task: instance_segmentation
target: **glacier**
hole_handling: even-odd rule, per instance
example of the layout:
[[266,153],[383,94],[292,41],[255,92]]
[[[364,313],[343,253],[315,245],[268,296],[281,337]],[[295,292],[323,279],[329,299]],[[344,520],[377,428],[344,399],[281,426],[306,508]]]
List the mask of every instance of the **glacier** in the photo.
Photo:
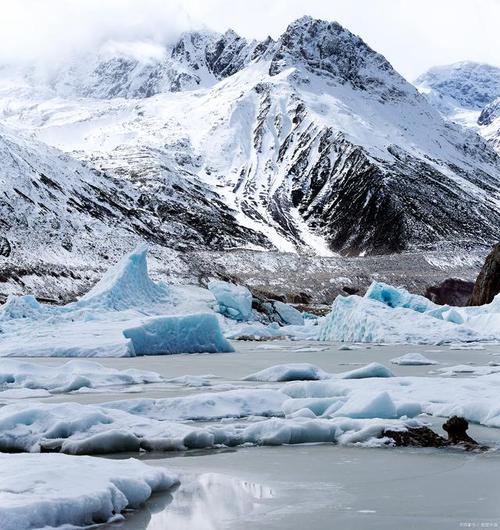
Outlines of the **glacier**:
[[118,521],[124,518],[122,513],[127,510],[140,507],[153,493],[168,490],[178,485],[179,481],[177,475],[160,468],[147,465],[135,459],[115,460],[84,456],[78,457],[61,454],[19,454],[13,455],[0,454],[0,465],[2,469],[2,479],[0,483],[1,525],[2,530],[27,530],[35,528],[80,527]]
[[147,269],[147,247],[139,246],[113,266],[89,292],[76,301],[63,306],[41,304],[32,296],[10,296],[5,304],[0,307],[0,356],[114,357],[158,354],[204,352],[231,352],[233,348],[223,335],[218,321],[205,294],[201,295],[199,290],[168,286],[150,279]]
[[333,303],[331,311],[320,324],[318,335],[319,340],[332,340],[349,342],[438,344],[442,343],[469,342],[500,339],[500,294],[488,305],[473,307],[462,307],[440,306],[421,296],[411,294],[403,288],[397,288],[381,282],[373,282],[365,295],[338,296]]

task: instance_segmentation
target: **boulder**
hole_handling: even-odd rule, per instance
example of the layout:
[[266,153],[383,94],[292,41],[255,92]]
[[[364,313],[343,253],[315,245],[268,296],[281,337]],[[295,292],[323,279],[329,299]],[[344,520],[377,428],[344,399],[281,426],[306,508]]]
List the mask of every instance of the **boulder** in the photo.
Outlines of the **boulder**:
[[472,294],[468,305],[477,306],[490,303],[493,299],[500,291],[500,243],[497,243],[487,257],[483,266],[476,280]]
[[461,307],[466,306],[472,294],[474,286],[474,282],[467,281],[455,278],[447,278],[439,285],[428,287],[423,295],[433,302],[440,305],[460,306]]

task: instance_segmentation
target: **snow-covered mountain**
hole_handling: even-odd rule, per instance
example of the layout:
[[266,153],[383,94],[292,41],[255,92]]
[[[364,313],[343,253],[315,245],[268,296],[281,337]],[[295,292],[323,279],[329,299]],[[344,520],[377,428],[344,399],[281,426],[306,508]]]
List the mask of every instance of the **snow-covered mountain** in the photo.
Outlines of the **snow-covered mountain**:
[[499,114],[500,82],[500,68],[491,65],[472,62],[468,61],[432,68],[416,79],[415,84],[431,103],[444,117],[474,130],[483,136],[493,148],[500,152],[500,121],[495,121]]
[[449,65],[433,67],[416,79],[415,84],[431,97],[441,101],[442,108],[459,108],[480,110],[500,94],[500,68],[491,65],[467,61]]
[[[304,17],[291,24],[277,41],[250,42],[229,31],[222,35],[207,31],[187,33],[171,46],[160,47],[146,43],[106,46],[94,55],[77,58],[50,72],[3,69],[0,76],[0,117],[6,126],[37,138],[28,148],[34,158],[49,156],[68,162],[64,167],[58,164],[57,182],[83,181],[74,168],[85,167],[94,188],[88,200],[106,203],[113,215],[97,217],[105,226],[118,226],[129,234],[180,249],[242,247],[327,254],[335,250],[350,255],[397,252],[417,248],[450,248],[488,244],[497,237],[500,224],[500,159],[477,134],[446,121],[412,85],[405,81],[379,53],[338,24]],[[75,214],[96,217],[87,205],[67,211],[67,198],[46,195],[43,202],[71,224]],[[39,191],[31,187],[23,192],[26,204],[36,203]],[[26,170],[5,177],[6,190]],[[69,154],[64,155],[37,142],[43,142]]]

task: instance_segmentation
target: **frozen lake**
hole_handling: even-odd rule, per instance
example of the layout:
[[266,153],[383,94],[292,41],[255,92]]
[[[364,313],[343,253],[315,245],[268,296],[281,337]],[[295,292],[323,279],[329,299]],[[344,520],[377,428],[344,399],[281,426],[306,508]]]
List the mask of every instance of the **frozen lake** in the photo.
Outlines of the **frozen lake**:
[[265,529],[301,529],[328,530],[334,528],[360,529],[453,529],[472,524],[477,528],[497,528],[500,524],[500,457],[495,454],[465,454],[460,452],[419,449],[372,449],[326,445],[255,447],[206,454],[188,453],[184,457],[152,459],[150,454],[146,457],[148,463],[167,467],[172,470],[197,476],[198,480],[185,480],[177,492],[154,496],[145,508],[129,516],[125,522],[106,526],[107,529],[117,528],[131,530],[214,530],[226,528]]
[[[497,452],[470,454],[453,450],[374,448],[349,447],[327,444],[273,447],[244,447],[236,449],[118,455],[111,458],[138,457],[155,466],[164,466],[181,474],[181,487],[172,493],[155,495],[142,510],[129,514],[125,521],[107,525],[107,529],[150,530],[170,529],[211,530],[224,528],[267,529],[317,529],[346,528],[350,529],[453,528],[500,528],[500,456]],[[228,385],[240,387],[279,387],[276,383],[243,382],[240,378],[275,364],[298,362],[313,363],[330,372],[341,372],[376,361],[385,365],[397,375],[432,376],[438,368],[460,364],[483,365],[500,360],[500,345],[484,345],[482,349],[456,349],[452,346],[391,346],[359,345],[347,350],[334,343],[271,341],[267,342],[236,342],[237,353],[201,355],[197,354],[129,358],[97,359],[104,366],[156,371],[166,377],[214,375],[207,379],[209,386],[195,387],[169,383],[157,383],[125,389],[117,388],[82,393],[60,394],[45,398],[44,402],[77,401],[83,403],[99,403],[112,400],[148,397],[160,398],[222,389]],[[437,366],[400,366],[391,364],[390,360],[410,352],[418,352],[441,363]],[[500,430],[474,426],[468,432],[480,442],[500,446]],[[38,358],[33,362],[49,365],[60,365],[65,360]],[[438,429],[443,419],[430,419]]]
[[[244,382],[243,377],[273,365],[287,363],[312,363],[329,372],[344,372],[376,361],[388,367],[396,375],[407,375],[420,376],[434,374],[438,368],[471,363],[477,365],[486,365],[490,362],[500,362],[500,344],[481,345],[481,349],[463,349],[466,345],[451,346],[387,345],[362,344],[346,346],[354,349],[345,350],[345,345],[324,342],[276,340],[259,342],[232,341],[236,351],[232,353],[200,354],[181,354],[161,356],[150,356],[130,358],[99,358],[94,360],[105,366],[121,369],[133,368],[154,371],[167,378],[175,378],[187,375],[212,375],[216,377],[210,380],[211,385],[236,385],[240,387],[272,387],[273,383]],[[171,397],[196,392],[209,391],[211,387],[194,388],[175,384],[147,384],[139,388],[124,389],[126,393],[119,391],[61,394],[43,400],[44,402],[77,401],[83,403],[99,403],[116,399]],[[438,366],[403,366],[392,364],[391,359],[411,352],[418,352],[429,358],[440,362]],[[58,366],[64,363],[68,359],[36,357],[22,359],[39,364]],[[142,391],[134,395],[138,390]]]

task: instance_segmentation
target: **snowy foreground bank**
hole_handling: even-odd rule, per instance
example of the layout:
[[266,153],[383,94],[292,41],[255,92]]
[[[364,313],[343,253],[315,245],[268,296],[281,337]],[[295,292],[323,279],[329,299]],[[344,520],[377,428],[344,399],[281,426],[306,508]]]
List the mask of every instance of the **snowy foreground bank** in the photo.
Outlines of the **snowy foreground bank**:
[[91,457],[74,457],[58,454],[35,455],[31,454],[0,455],[0,467],[2,471],[2,478],[0,482],[0,529],[5,530],[20,530],[51,527],[53,528],[65,525],[84,526],[119,520],[123,510],[140,507],[154,492],[167,490],[179,484],[176,475],[168,473],[164,470],[146,465],[136,460],[110,460]]
[[111,268],[91,290],[77,301],[64,306],[42,305],[32,296],[10,296],[0,310],[0,356],[111,357],[203,352],[230,352],[234,349],[227,339],[306,339],[323,341],[434,344],[452,342],[500,340],[500,294],[489,304],[481,307],[461,308],[436,305],[425,298],[382,283],[373,283],[364,297],[357,296],[337,297],[329,314],[323,318],[301,313],[291,306],[277,301],[262,302],[259,312],[252,308],[252,295],[245,287],[219,281],[210,281],[208,288],[172,286],[150,280],[147,272],[146,249],[137,249]]

